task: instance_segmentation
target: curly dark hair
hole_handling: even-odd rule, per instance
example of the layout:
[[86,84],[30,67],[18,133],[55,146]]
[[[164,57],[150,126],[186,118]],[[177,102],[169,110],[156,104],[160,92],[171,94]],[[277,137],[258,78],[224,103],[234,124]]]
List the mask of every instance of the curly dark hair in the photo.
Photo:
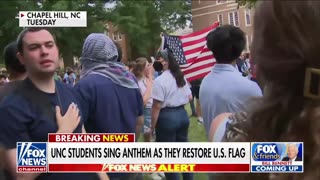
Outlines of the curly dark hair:
[[[237,141],[250,142],[304,142],[304,174],[277,174],[271,180],[313,180],[320,179],[320,103],[319,99],[309,98],[304,95],[306,68],[320,68],[320,41],[314,37],[319,36],[320,28],[320,1],[307,0],[301,1],[290,1],[270,0],[268,1],[261,1],[257,6],[255,14],[254,31],[254,37],[251,51],[252,57],[257,64],[257,77],[264,88],[264,96],[255,102],[255,108],[250,110],[248,120],[240,126],[248,134]],[[213,179],[254,180],[265,180],[270,179],[270,174],[233,174],[231,175],[219,175]],[[319,79],[310,85],[319,87]]]
[[245,34],[239,27],[237,27],[230,25],[223,25],[218,27],[214,30],[209,33],[206,37],[207,42],[207,46],[213,54],[218,64],[219,63],[223,63],[228,64],[234,61],[240,56],[246,45]]

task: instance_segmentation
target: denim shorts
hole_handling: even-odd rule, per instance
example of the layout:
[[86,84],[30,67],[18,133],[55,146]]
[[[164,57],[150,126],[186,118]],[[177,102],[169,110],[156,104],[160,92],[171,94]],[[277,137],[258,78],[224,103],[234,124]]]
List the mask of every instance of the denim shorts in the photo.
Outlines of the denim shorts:
[[144,126],[142,130],[142,133],[147,133],[151,131],[151,108],[144,108]]

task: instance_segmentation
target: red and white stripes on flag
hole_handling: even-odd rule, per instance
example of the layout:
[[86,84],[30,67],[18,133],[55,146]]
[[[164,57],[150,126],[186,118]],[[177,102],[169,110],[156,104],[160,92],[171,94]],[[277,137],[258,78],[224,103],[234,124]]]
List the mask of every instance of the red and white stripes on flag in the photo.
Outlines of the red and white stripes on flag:
[[215,60],[211,51],[207,48],[206,43],[206,35],[220,25],[217,22],[212,25],[206,28],[196,32],[186,35],[180,36],[162,35],[162,49],[170,48],[175,56],[175,57],[179,64],[182,71],[189,82],[198,79],[205,77],[211,71],[214,64],[215,64]]

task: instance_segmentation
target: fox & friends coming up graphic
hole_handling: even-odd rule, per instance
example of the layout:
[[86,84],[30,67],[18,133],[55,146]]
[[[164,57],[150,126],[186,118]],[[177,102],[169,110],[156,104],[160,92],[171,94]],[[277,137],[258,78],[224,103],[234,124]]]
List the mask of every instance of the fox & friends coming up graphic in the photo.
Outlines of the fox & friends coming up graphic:
[[262,173],[282,173],[280,172],[289,173],[303,173],[303,142],[257,142],[255,143],[251,143],[251,172]]
[[44,142],[18,142],[17,145],[17,172],[47,172],[47,144]]

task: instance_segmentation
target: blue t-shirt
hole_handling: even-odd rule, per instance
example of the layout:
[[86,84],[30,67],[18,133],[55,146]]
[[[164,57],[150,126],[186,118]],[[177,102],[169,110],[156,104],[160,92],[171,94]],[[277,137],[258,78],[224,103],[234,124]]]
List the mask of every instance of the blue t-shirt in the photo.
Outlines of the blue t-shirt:
[[[87,76],[82,79],[76,84],[75,88],[80,96],[81,100],[82,109],[88,110],[84,113],[85,121],[85,128],[88,133],[136,133],[136,127],[137,117],[143,115],[143,101],[142,96],[139,89],[131,89],[120,86],[116,84],[112,81],[103,76],[95,74],[92,74]],[[123,174],[108,174],[110,178],[114,177],[123,176]]]
[[[20,89],[18,88],[3,99],[0,105],[0,115],[1,119],[0,134],[0,143],[4,145],[8,149],[16,148],[16,142],[48,142],[48,133],[54,133],[58,131],[55,115],[55,106],[59,105],[63,114],[68,110],[69,105],[73,102],[79,105],[73,90],[66,85],[56,80],[56,86],[57,90],[56,93],[46,93],[35,88],[31,81],[28,79],[24,81],[27,88]],[[93,173],[42,173],[36,180],[63,180],[78,179],[76,180],[98,179],[98,175]],[[82,121],[75,130],[74,133],[81,133],[82,127]],[[25,90],[29,92],[33,91],[32,95],[26,95]]]
[[236,68],[236,67],[230,64],[215,64],[212,70],[203,80],[200,87],[199,97],[205,128],[207,135],[209,135],[209,132],[213,119],[217,116],[222,113],[228,112],[233,113],[243,111],[247,112],[247,105],[251,98],[257,97],[261,97],[262,95],[261,89],[259,87],[255,82],[251,81],[247,78],[243,77]]
[[83,115],[85,123],[85,127],[87,132],[102,133],[136,133],[136,125],[137,117],[143,115],[143,101],[142,96],[139,89],[131,89],[120,86],[116,84],[109,79],[100,75],[93,74],[85,77],[78,82],[75,87],[76,91],[80,95],[82,108],[85,110]]

